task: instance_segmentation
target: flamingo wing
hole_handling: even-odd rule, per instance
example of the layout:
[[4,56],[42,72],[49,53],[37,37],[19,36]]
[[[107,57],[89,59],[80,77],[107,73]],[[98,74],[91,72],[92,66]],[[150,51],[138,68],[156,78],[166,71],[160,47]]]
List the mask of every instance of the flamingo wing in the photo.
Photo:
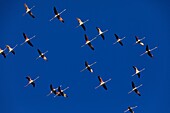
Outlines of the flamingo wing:
[[54,11],[55,15],[58,15],[58,11],[57,11],[56,7],[54,7]]
[[104,84],[102,85],[105,90],[107,90],[106,84]]
[[82,27],[85,32],[86,30],[86,28],[84,24],[82,24],[81,27]]
[[32,79],[30,78],[32,77],[28,76],[25,78],[29,81]]
[[135,85],[133,81],[132,82],[132,88],[135,88]]
[[33,44],[29,41],[27,41],[28,44],[33,47]]
[[37,50],[40,55],[42,54],[42,53],[38,48]]
[[30,83],[34,86],[32,87],[35,87],[35,83],[34,82]]
[[94,50],[94,48],[91,43],[88,43],[89,47],[93,50]]
[[114,34],[117,40],[119,39],[118,35],[116,34]]

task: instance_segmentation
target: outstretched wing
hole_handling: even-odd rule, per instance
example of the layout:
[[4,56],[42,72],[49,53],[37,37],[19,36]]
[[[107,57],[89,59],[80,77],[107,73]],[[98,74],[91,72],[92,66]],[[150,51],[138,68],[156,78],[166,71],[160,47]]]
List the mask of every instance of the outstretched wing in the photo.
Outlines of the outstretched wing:
[[136,35],[135,37],[136,41],[138,41],[138,37]]
[[135,85],[133,81],[132,82],[132,88],[135,88]]
[[119,39],[118,35],[116,34],[114,34],[117,40]]
[[27,11],[29,9],[26,3],[25,2],[24,6]]
[[40,55],[42,54],[42,53],[38,48],[37,50]]
[[85,61],[85,66],[88,67],[88,63],[89,62]]
[[94,50],[94,48],[90,42],[88,44],[91,49]]
[[23,35],[26,40],[28,38],[24,32]]
[[54,11],[55,15],[58,15],[58,13],[56,9],[56,7],[54,7]]
[[27,76],[26,78],[29,82],[31,80],[30,76]]
[[85,25],[83,24],[81,25],[84,31],[86,31]]
[[99,75],[98,78],[100,82],[100,83],[104,81],[102,79]]

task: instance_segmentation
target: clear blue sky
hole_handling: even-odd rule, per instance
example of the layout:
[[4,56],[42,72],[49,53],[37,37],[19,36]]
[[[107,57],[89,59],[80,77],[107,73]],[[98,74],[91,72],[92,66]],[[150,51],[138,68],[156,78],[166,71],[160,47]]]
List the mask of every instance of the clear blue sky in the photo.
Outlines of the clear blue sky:
[[[170,90],[170,64],[169,58],[170,56],[169,50],[170,24],[170,2],[167,0],[98,0],[63,0],[42,0],[38,1],[34,0],[24,0],[20,1],[12,0],[0,0],[0,12],[1,16],[0,21],[0,47],[5,48],[6,43],[13,47],[17,44],[21,44],[24,40],[22,33],[25,32],[30,37],[37,35],[32,41],[34,47],[31,47],[27,44],[19,46],[15,49],[16,55],[9,54],[6,59],[0,56],[0,66],[1,72],[0,87],[1,91],[0,96],[0,103],[1,113],[68,113],[72,112],[77,113],[100,113],[104,112],[109,113],[122,113],[129,106],[139,106],[135,109],[135,113],[169,113]],[[109,31],[105,34],[105,38],[104,42],[101,37],[92,42],[95,49],[93,52],[88,46],[79,47],[85,43],[84,36],[85,32],[91,40],[97,33],[96,27],[99,27],[103,30],[108,29]],[[145,51],[145,47],[138,45],[132,45],[135,41],[135,35],[141,37],[147,37],[142,41],[151,48],[158,46],[158,49],[153,51],[154,58],[152,59],[146,55],[139,57]],[[65,91],[69,97],[65,98],[59,97],[53,98],[53,95],[45,96],[50,92],[49,85],[52,84],[56,87],[62,85],[63,88],[68,86],[71,88]],[[54,16],[53,9],[54,5],[59,12],[66,8],[66,12],[61,15],[65,22],[63,25],[57,18],[50,22],[48,21]],[[98,90],[93,89],[99,84],[97,77],[99,75],[105,80],[111,78],[113,79],[106,84],[109,90],[105,91],[101,86]],[[142,96],[140,97],[134,93],[128,94],[131,89],[131,81],[134,81],[136,85],[144,84],[139,89]],[[36,83],[35,89],[31,86],[24,88],[27,83],[26,76],[29,75],[33,78],[40,76]],[[94,73],[86,71],[80,73],[80,70],[84,68],[84,60],[90,63],[97,62],[93,67]],[[83,20],[90,19],[85,25],[87,29],[86,32],[81,28],[74,29],[78,24],[76,16]],[[35,6],[32,11],[36,18],[34,19],[28,15],[22,16],[25,11],[24,2],[30,7]],[[50,51],[46,54],[48,62],[43,61],[42,59],[36,60],[38,54],[37,50],[38,48],[42,51]],[[139,69],[146,68],[141,74],[141,78],[131,76],[134,72],[132,65],[136,65]],[[127,36],[123,41],[124,45],[123,47],[118,44],[112,45],[116,40],[114,36],[115,33],[121,37]]]

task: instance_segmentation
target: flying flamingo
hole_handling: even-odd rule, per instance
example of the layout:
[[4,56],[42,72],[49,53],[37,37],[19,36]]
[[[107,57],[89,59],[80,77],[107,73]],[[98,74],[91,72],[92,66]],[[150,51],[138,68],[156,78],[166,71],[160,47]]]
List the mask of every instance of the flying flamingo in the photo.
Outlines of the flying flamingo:
[[54,9],[55,16],[49,20],[51,21],[55,18],[57,18],[62,22],[64,23],[63,17],[62,19],[60,15],[65,11],[67,10],[65,9],[61,12],[59,14],[57,10],[55,6]]
[[25,44],[26,43],[27,43],[31,46],[33,47],[33,45],[30,40],[31,40],[36,36],[34,35],[33,37],[29,38],[27,36],[24,32],[23,35],[25,39],[25,40],[21,45]]
[[93,73],[93,71],[91,67],[93,65],[97,63],[95,62],[89,65],[87,61],[85,61],[85,66],[86,66],[83,70],[79,71],[82,72],[87,69],[92,73]]
[[143,44],[142,40],[145,39],[145,37],[141,39],[139,39],[136,35],[135,37],[136,41],[135,44],[141,44],[139,45],[144,46],[144,42]]
[[52,84],[50,84],[50,90],[51,90],[49,94],[46,95],[48,96],[53,93],[56,95],[57,91],[55,91],[59,88],[53,88]]
[[103,40],[105,39],[104,34],[104,33],[108,31],[109,30],[101,31],[102,30],[98,27],[96,27],[97,31],[98,31],[98,35],[95,37],[100,36],[101,36]]
[[79,24],[76,28],[80,26],[82,27],[85,32],[86,30],[86,28],[84,24],[90,20],[88,18],[87,20],[83,22],[80,18],[76,18]]
[[24,87],[26,87],[31,84],[33,85],[34,88],[35,86],[35,82],[39,77],[39,76],[33,80],[32,80],[30,76],[27,76],[26,79],[28,80],[28,84]]
[[87,35],[85,33],[84,37],[85,36],[86,43],[80,47],[85,47],[83,46],[88,45],[93,51],[94,49],[94,48],[91,43],[91,42],[97,38],[98,37],[96,37],[91,40],[89,40]]
[[99,76],[98,75],[99,82],[100,80],[100,85],[94,88],[96,89],[101,86],[103,86],[104,89],[107,90],[106,83],[110,81],[111,79],[111,78],[106,81],[103,81],[101,77]]
[[148,54],[152,59],[153,55],[151,54],[151,50],[152,51],[158,48],[159,47],[154,47],[154,48],[150,50],[147,44],[146,47],[146,51],[139,56],[143,56],[144,54]]
[[6,48],[10,51],[6,54],[8,55],[10,52],[14,54],[15,56],[15,51],[14,50],[17,46],[16,44],[15,47],[12,48],[8,45],[6,45]]
[[35,59],[39,59],[40,57],[44,59],[46,61],[47,61],[47,57],[44,55],[49,51],[47,51],[43,53],[38,49],[37,50],[39,54],[39,56]]
[[64,88],[66,89],[61,90],[61,86],[58,87],[58,92],[55,93],[57,94],[53,97],[59,96],[68,97],[67,94],[66,94],[63,92],[69,88],[69,87]]
[[6,50],[6,47],[3,51],[0,47],[0,54],[2,54],[5,59],[6,57],[6,55],[4,51]]
[[114,43],[113,44],[113,45],[117,43],[120,43],[121,46],[123,46],[122,40],[126,38],[124,36],[122,39],[117,36],[119,35],[115,34],[114,34],[116,38],[117,41]]
[[140,78],[140,72],[144,71],[146,69],[144,68],[140,70],[138,70],[138,68],[134,66],[133,67],[135,71],[135,73],[131,76],[138,75],[138,78]]
[[134,92],[140,96],[141,96],[140,91],[139,93],[138,88],[142,86],[142,84],[137,87],[135,85],[133,81],[132,82],[132,87],[133,89],[129,92],[127,93],[129,94],[134,91]]
[[129,112],[134,113],[133,109],[137,107],[138,106],[131,107],[129,106],[127,110],[123,111],[126,112],[131,111]]
[[36,6],[34,6],[31,8],[28,7],[26,3],[25,2],[24,6],[26,10],[26,11],[23,15],[23,16],[28,13],[32,18],[36,18],[35,17],[32,13],[31,10]]

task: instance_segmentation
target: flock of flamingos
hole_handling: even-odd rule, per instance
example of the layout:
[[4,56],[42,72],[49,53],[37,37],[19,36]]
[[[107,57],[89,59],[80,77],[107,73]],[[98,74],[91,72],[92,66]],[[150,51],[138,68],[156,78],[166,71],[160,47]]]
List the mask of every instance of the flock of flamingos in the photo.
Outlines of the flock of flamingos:
[[[97,37],[101,36],[102,39],[105,40],[104,32],[105,33],[109,30],[102,31],[100,28],[96,27],[97,31],[98,31],[98,35],[92,39],[90,41],[85,33],[85,44],[80,47],[82,47],[86,46],[86,45],[90,47],[90,49],[94,50],[94,48],[92,44],[92,40],[93,41],[98,38]],[[69,87],[64,88],[66,89],[61,89],[61,86],[59,86],[56,88],[53,87],[51,83],[50,86],[50,90],[51,90],[47,96],[51,95],[49,94],[54,94],[55,96],[53,97],[59,96],[68,97],[66,93],[64,91],[68,89]],[[2,54],[4,58],[10,53],[14,54],[15,56],[15,52],[14,49],[18,46],[16,45],[13,47],[11,47],[8,45],[7,44],[5,49],[1,49],[0,47],[0,54]],[[61,16],[62,13],[66,11],[66,9],[65,9],[59,13],[56,8],[55,6],[54,9],[54,17],[49,20],[51,21],[56,18],[63,23],[64,23],[64,19]],[[100,83],[95,89],[99,88],[101,85],[106,91],[107,89],[106,83],[110,81],[112,79],[109,79],[105,81],[99,76],[98,75],[98,79]],[[30,38],[24,33],[23,32],[23,36],[25,40],[21,45],[25,44],[25,43],[29,44],[29,46],[33,47],[32,40],[35,36],[34,36]],[[86,62],[85,60],[85,68],[80,71],[81,72],[87,70],[91,73],[93,73],[93,71],[92,66],[97,63],[95,62],[91,64],[88,64],[87,60]],[[26,3],[25,2],[24,6],[26,10],[26,12],[22,15],[29,14],[32,18],[36,18],[35,17],[32,12],[32,9],[36,6],[34,6],[31,8],[28,7]],[[151,49],[150,50],[148,45],[146,45],[146,51],[139,56],[141,56],[145,54],[152,58],[153,56],[151,52],[152,51],[156,49],[158,47],[155,47]],[[133,81],[132,82],[132,90],[129,92],[127,93],[130,93],[134,91],[137,95],[141,96],[140,92],[139,92],[138,88],[142,86],[142,84],[138,86],[137,87]],[[79,24],[77,24],[79,25],[75,28],[82,27],[83,30],[86,31],[85,23],[89,21],[90,20],[83,21],[79,18],[76,18]],[[26,79],[28,80],[28,84],[24,87],[26,87],[31,84],[34,88],[35,86],[35,81],[40,77],[38,76],[37,78],[33,79],[29,76],[27,76]],[[140,77],[141,72],[145,70],[145,68],[144,68],[140,70],[137,67],[133,66],[135,73],[131,76],[137,75],[139,79]],[[41,58],[46,61],[47,61],[47,57],[44,55],[49,51],[43,52],[41,52],[38,48],[37,50],[39,54],[39,55],[37,58],[37,59]],[[122,47],[123,45],[123,39],[125,39],[125,37],[121,38],[116,34],[114,34],[116,39],[116,42],[112,44],[114,44],[119,43]],[[140,44],[138,45],[144,46],[144,44],[142,41],[143,39],[144,41],[145,37],[141,39],[139,39],[136,35],[135,37],[136,41],[135,44]],[[123,111],[125,112],[130,111],[128,112],[134,113],[133,109],[137,107],[138,106],[131,107],[129,106],[127,110]],[[8,52],[6,54],[5,51],[7,48],[8,50]]]

